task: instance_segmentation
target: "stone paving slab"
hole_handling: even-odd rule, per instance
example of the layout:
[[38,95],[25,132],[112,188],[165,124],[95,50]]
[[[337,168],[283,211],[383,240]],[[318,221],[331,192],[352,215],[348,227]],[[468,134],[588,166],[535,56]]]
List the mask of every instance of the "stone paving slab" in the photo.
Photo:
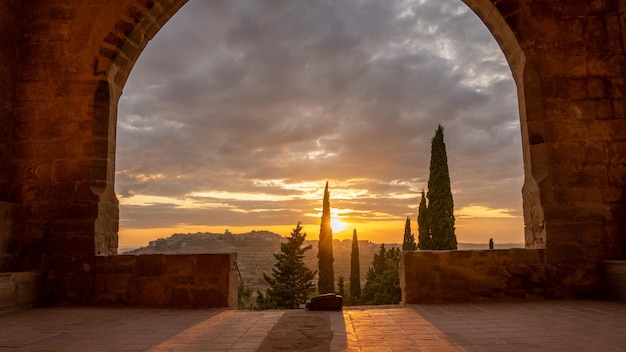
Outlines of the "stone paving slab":
[[302,310],[282,311],[244,311],[199,309],[79,308],[41,308],[4,312],[0,313],[0,352],[11,351],[235,351],[243,352],[262,351],[434,351],[586,351],[600,352],[626,351],[626,303],[595,301],[543,301],[537,302],[424,305],[347,307],[341,312],[310,312]]
[[331,343],[331,351],[542,351],[626,351],[626,302],[570,301],[544,301],[535,302],[423,305],[409,305],[395,308],[385,307],[378,308],[364,307],[344,310],[343,314],[331,318],[332,329],[335,335]]
[[0,314],[0,351],[194,351],[232,351],[249,352],[256,351],[281,316],[285,311],[270,311],[258,312],[227,310],[187,309],[95,308],[84,307],[75,308],[44,308],[13,311]]
[[[282,351],[295,351],[326,352],[330,350],[330,343],[334,336],[332,331],[330,322],[331,314],[328,312],[297,310],[291,310],[285,312],[268,335],[258,350],[259,352]],[[338,316],[342,313],[337,313],[332,316]]]

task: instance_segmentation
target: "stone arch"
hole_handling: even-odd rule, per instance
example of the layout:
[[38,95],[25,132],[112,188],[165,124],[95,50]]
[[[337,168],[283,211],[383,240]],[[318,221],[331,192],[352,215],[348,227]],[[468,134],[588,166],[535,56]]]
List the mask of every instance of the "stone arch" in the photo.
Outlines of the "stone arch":
[[[133,24],[126,19],[120,19],[115,25],[115,29],[107,34],[100,49],[99,54],[94,60],[94,72],[101,65],[107,68],[102,72],[107,79],[100,82],[107,82],[108,101],[99,101],[100,104],[108,104],[106,122],[108,147],[104,149],[94,149],[94,163],[100,163],[102,167],[92,169],[101,171],[101,175],[95,175],[92,170],[92,189],[98,193],[100,198],[94,236],[96,255],[106,255],[117,254],[119,221],[119,202],[114,192],[115,168],[115,145],[117,122],[117,106],[122,93],[123,87],[137,59],[147,44],[159,30],[188,0],[158,1],[142,13],[135,7],[129,7],[127,17],[132,19]],[[95,121],[99,120],[99,116],[94,116]]]
[[517,87],[522,143],[522,150],[525,179],[522,191],[524,222],[525,248],[545,248],[546,239],[545,220],[541,197],[541,191],[538,183],[548,176],[546,148],[544,141],[543,121],[545,117],[542,101],[540,79],[534,67],[527,63],[526,56],[512,30],[501,13],[491,1],[469,0],[462,0],[478,15],[489,29],[503,51],[510,67]]
[[[25,2],[17,0],[0,1],[0,13],[5,21],[0,29],[0,41],[6,55],[0,55],[0,79],[7,84],[1,88],[0,127],[0,269],[5,270],[36,270],[45,272],[47,296],[79,302],[93,292],[96,262],[116,256],[95,258],[95,254],[115,254],[117,237],[117,201],[113,192],[117,103],[129,72],[148,41],[186,0],[114,0]],[[462,0],[484,21],[504,52],[517,85],[525,170],[524,199],[527,247],[546,249],[519,254],[536,253],[545,268],[547,297],[597,296],[601,289],[600,261],[626,257],[626,65],[624,20],[626,3],[614,1],[577,1],[523,2],[512,0]]]
[[525,182],[522,189],[524,206],[525,238],[525,248],[545,248],[546,239],[545,222],[545,217],[541,201],[539,184],[547,178],[549,173],[547,162],[547,149],[545,141],[545,113],[541,98],[541,88],[538,74],[532,65],[527,64],[524,69],[522,78],[523,82],[523,89],[520,94],[524,96],[525,105],[520,104],[520,110],[524,112],[525,119],[521,123],[524,151]]
[[[3,51],[0,68],[0,154],[0,271],[37,271],[45,273],[45,296],[52,302],[86,303],[99,286],[95,274],[106,274],[112,261],[127,270],[125,256],[105,256],[115,254],[118,228],[117,201],[113,192],[117,103],[129,72],[148,41],[186,0],[150,0],[32,1],[4,0],[0,2],[0,45]],[[524,201],[527,248],[546,248],[519,252],[520,258],[535,258],[547,280],[523,288],[550,297],[597,297],[602,294],[601,260],[626,258],[626,69],[625,2],[553,0],[549,2],[505,0],[462,0],[484,21],[504,51],[517,85],[525,170]],[[520,275],[532,278],[529,267],[518,270]]]

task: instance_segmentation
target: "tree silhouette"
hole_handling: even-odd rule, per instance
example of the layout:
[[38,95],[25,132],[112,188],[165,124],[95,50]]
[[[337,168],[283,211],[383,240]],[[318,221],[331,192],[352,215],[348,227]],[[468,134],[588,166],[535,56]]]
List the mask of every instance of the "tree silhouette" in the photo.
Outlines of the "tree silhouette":
[[[427,195],[428,201],[426,215],[429,233],[427,242],[420,245],[420,249],[443,250],[457,249],[457,243],[454,224],[455,220],[453,213],[453,199],[450,185],[450,181],[446,151],[443,132],[443,128],[440,124],[437,129],[431,145],[431,152],[430,171],[428,183],[428,191]],[[420,230],[420,242],[422,233]]]
[[303,259],[305,252],[311,249],[311,245],[304,247],[301,246],[306,238],[306,233],[301,233],[302,228],[299,221],[296,228],[292,230],[290,237],[287,238],[287,242],[281,244],[281,253],[273,254],[277,261],[272,271],[273,272],[271,277],[264,273],[263,274],[264,279],[269,283],[271,287],[267,289],[265,298],[261,295],[256,298],[262,302],[262,306],[269,308],[275,307],[284,308],[298,308],[300,303],[304,303],[309,295],[314,292],[314,282],[315,272],[311,271],[305,264]]
[[329,186],[327,180],[325,188],[323,202],[323,207],[321,220],[318,247],[318,267],[319,271],[318,290],[319,294],[334,292],[335,288],[334,281],[334,273],[333,264],[334,260],[333,255],[331,219],[330,216]]
[[358,239],[357,235],[357,231],[355,228],[353,231],[353,235],[351,253],[350,280],[349,290],[350,294],[350,304],[356,304],[359,300],[361,296],[360,268],[359,249]]
[[413,233],[411,232],[410,217],[407,217],[406,219],[404,237],[403,241],[402,250],[406,250],[408,251],[415,250],[417,249],[417,245],[415,242],[415,238]]
[[426,191],[422,190],[421,199],[418,210],[418,248],[422,250],[426,250],[431,249],[431,242],[430,229],[428,225],[428,216],[427,214],[428,210],[426,200],[425,192]]
[[398,304],[401,300],[401,290],[399,284],[398,262],[400,250],[399,248],[392,248],[387,252],[383,243],[378,253],[374,255],[372,265],[369,269],[366,278],[367,280],[362,294],[361,301],[362,304],[371,304],[375,305],[386,304]]

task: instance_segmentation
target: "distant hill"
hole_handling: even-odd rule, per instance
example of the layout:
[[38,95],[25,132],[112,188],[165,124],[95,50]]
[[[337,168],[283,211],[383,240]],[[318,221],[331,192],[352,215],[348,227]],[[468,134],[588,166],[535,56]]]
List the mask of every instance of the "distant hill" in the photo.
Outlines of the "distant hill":
[[[256,289],[261,289],[268,286],[262,276],[263,272],[270,274],[275,262],[274,253],[280,252],[280,244],[287,240],[278,234],[267,231],[256,231],[240,234],[233,234],[227,231],[223,234],[212,233],[174,234],[166,238],[161,238],[149,242],[148,246],[139,248],[124,252],[123,254],[187,254],[210,253],[238,253],[238,264],[243,278],[244,284]],[[334,268],[336,277],[343,276],[348,283],[350,272],[351,240],[335,240],[333,242]],[[361,277],[362,285],[365,285],[365,277],[374,255],[380,249],[380,244],[374,243],[367,240],[359,240],[359,246]],[[305,263],[313,270],[317,270],[317,240],[305,241],[304,246],[311,245],[312,249],[306,252]],[[459,250],[482,249],[488,249],[488,244],[467,244],[459,243]],[[496,244],[494,248],[517,248],[524,246],[521,244]],[[396,247],[400,244],[385,244],[386,248]]]

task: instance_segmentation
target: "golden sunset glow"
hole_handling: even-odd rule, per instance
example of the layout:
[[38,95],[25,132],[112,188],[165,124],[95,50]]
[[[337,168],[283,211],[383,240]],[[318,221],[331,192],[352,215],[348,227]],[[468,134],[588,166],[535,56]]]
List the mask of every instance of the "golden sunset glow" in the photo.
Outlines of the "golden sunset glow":
[[[133,67],[119,102],[117,115],[115,192],[120,204],[119,243],[121,247],[145,246],[150,240],[175,234],[270,231],[287,237],[299,221],[310,240],[318,240],[325,185],[328,181],[333,239],[349,240],[356,229],[359,239],[380,243],[402,243],[406,218],[411,217],[411,231],[418,234],[417,212],[422,190],[428,188],[431,140],[437,124],[445,125],[447,156],[454,202],[458,243],[485,243],[492,237],[496,243],[522,243],[524,228],[520,187],[524,180],[517,89],[502,50],[486,27],[463,2],[446,0],[418,1],[392,1],[387,9],[372,18],[369,7],[358,1],[341,2],[341,6],[328,6],[323,2],[280,2],[272,16],[266,17],[260,6],[246,0],[229,3],[217,12],[211,1],[188,2],[150,41]],[[448,26],[461,16],[464,35]],[[180,36],[186,33],[204,33],[199,36]],[[350,41],[332,40],[349,36]],[[241,13],[251,20],[241,21]]]
[[349,224],[346,223],[338,219],[331,219],[331,227],[333,231],[333,233],[338,233],[343,231],[347,229],[349,225]]

